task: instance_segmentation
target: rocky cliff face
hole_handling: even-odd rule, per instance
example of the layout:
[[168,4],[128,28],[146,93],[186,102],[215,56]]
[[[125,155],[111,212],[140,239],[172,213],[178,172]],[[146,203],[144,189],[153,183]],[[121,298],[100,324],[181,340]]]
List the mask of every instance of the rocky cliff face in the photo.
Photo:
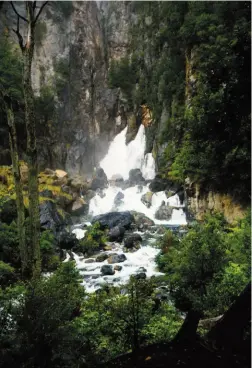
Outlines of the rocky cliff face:
[[222,212],[227,221],[231,223],[236,220],[245,216],[246,212],[246,207],[243,207],[240,203],[236,203],[230,195],[218,193],[210,190],[207,191],[198,184],[196,183],[191,183],[188,179],[185,184],[186,201],[186,205],[189,217],[192,216],[199,220],[203,219],[204,214],[209,211],[213,211]]
[[[121,58],[127,52],[128,44],[128,30],[130,19],[129,3],[125,2],[118,3],[110,2],[74,2],[53,2],[48,5],[41,17],[37,28],[36,47],[33,65],[33,73],[32,77],[35,94],[40,97],[43,88],[52,88],[60,81],[63,85],[60,95],[54,94],[54,101],[57,111],[57,119],[54,115],[44,122],[45,126],[38,135],[39,157],[41,167],[47,166],[64,168],[70,173],[89,174],[107,152],[109,141],[128,123],[121,100],[119,89],[109,89],[107,79],[109,60]],[[0,21],[2,30],[7,27],[11,35],[11,29],[16,20],[10,5],[5,3],[2,10],[4,14]],[[18,10],[24,14],[23,4],[17,4]],[[62,67],[64,74],[62,79]]]

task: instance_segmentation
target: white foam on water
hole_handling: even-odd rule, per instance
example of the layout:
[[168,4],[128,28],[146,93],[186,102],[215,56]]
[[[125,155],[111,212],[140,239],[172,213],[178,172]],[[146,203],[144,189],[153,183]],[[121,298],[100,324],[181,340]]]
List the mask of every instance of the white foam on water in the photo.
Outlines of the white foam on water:
[[151,153],[144,155],[146,143],[145,130],[144,126],[140,125],[138,132],[134,140],[133,140],[126,146],[126,139],[127,127],[121,132],[117,135],[111,143],[107,154],[104,158],[100,163],[100,167],[104,170],[109,180],[114,174],[121,174],[125,181],[129,176],[129,170],[138,168],[142,170],[143,176],[146,180],[155,178],[155,162],[153,157]]
[[84,238],[85,234],[87,230],[85,230],[77,228],[78,229],[75,229],[71,232],[74,234],[75,234],[77,239],[81,239]]
[[[112,264],[112,268],[117,264],[123,267],[121,271],[115,271],[115,275],[109,275],[103,276],[100,271],[102,266],[108,264],[107,259],[103,262],[99,262],[85,263],[77,254],[73,253],[74,258],[76,262],[76,267],[80,270],[80,274],[84,277],[83,284],[87,292],[92,292],[100,288],[101,284],[105,284],[122,285],[129,281],[131,275],[136,274],[139,268],[143,266],[146,270],[145,273],[148,278],[154,275],[159,275],[163,274],[156,270],[155,258],[159,251],[158,249],[147,245],[142,247],[134,253],[125,253],[126,261],[119,263]],[[121,245],[117,250],[117,254],[123,254],[122,247]],[[115,249],[113,251],[105,253],[114,253]],[[92,278],[92,276],[99,276],[96,278]],[[112,281],[118,278],[118,281]]]

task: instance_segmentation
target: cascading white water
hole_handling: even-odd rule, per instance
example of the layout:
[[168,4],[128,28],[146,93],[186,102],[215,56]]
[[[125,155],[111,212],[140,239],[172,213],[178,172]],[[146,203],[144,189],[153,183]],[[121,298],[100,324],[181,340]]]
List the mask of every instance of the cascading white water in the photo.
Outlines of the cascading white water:
[[[141,201],[141,197],[146,193],[150,191],[148,184],[141,186],[135,185],[124,190],[116,186],[111,185],[101,193],[97,193],[91,200],[89,206],[89,215],[93,216],[113,211],[135,211],[143,213],[157,224],[182,225],[186,224],[186,217],[179,199],[178,194],[168,198],[164,192],[153,193],[149,208]],[[155,162],[151,153],[144,155],[146,143],[145,128],[141,125],[135,139],[126,146],[126,137],[127,127],[115,137],[110,146],[107,154],[100,164],[109,179],[114,175],[119,174],[127,181],[130,169],[140,169],[145,180],[152,180],[155,176]],[[147,277],[159,274],[155,268],[155,256],[159,253],[158,249],[151,246],[151,242],[156,240],[152,233],[152,239],[148,240],[148,245],[143,246],[134,253],[126,253],[127,260],[119,264],[123,266],[121,271],[116,271],[114,275],[102,276],[100,270],[102,265],[108,264],[107,261],[86,263],[84,259],[73,253],[77,267],[84,278],[83,284],[88,292],[92,292],[100,287],[103,283],[119,285],[117,284],[123,284],[129,280],[130,275],[137,273],[138,268],[143,266]],[[172,211],[172,217],[166,220],[156,220],[155,213],[163,202],[167,205],[174,207]],[[123,253],[123,245],[117,243],[113,245],[113,252]],[[79,239],[83,237],[86,230],[75,229],[73,231]],[[115,202],[115,197],[120,191],[123,195],[119,202]],[[107,251],[108,254],[112,252]]]
[[141,125],[135,138],[126,146],[126,139],[127,127],[120,133],[115,137],[110,146],[107,154],[104,158],[100,163],[100,167],[104,170],[109,180],[114,174],[121,174],[124,180],[128,179],[130,169],[140,168],[142,172],[143,176],[146,180],[152,180],[155,176],[155,162],[151,153],[144,156],[146,141],[144,127],[145,126]]

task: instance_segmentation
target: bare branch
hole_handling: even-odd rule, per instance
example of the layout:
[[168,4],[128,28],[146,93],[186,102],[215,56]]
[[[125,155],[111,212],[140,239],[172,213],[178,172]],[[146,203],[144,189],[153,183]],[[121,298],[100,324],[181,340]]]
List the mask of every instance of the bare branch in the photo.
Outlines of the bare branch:
[[16,9],[12,1],[10,2],[13,9],[15,13],[18,17],[18,18],[22,18],[21,19],[28,23],[28,20],[24,17],[19,14]]
[[35,25],[43,9],[48,2],[49,1],[45,1],[40,8],[38,13],[36,17],[35,16],[34,25]]
[[33,9],[35,12],[36,6],[36,1],[34,1],[33,4]]

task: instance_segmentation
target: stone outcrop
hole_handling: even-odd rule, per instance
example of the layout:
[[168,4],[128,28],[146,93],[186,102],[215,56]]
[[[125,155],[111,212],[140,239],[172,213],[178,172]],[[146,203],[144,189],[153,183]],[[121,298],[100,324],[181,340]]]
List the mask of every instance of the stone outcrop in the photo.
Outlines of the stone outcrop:
[[245,216],[246,210],[241,204],[235,202],[231,196],[227,194],[223,194],[211,191],[212,190],[206,191],[198,184],[190,182],[187,178],[185,185],[186,193],[186,207],[188,212],[187,216],[190,220],[190,218],[196,218],[197,220],[201,220],[206,212],[211,211],[215,211],[222,212],[227,221],[231,223],[239,218],[243,218]]

